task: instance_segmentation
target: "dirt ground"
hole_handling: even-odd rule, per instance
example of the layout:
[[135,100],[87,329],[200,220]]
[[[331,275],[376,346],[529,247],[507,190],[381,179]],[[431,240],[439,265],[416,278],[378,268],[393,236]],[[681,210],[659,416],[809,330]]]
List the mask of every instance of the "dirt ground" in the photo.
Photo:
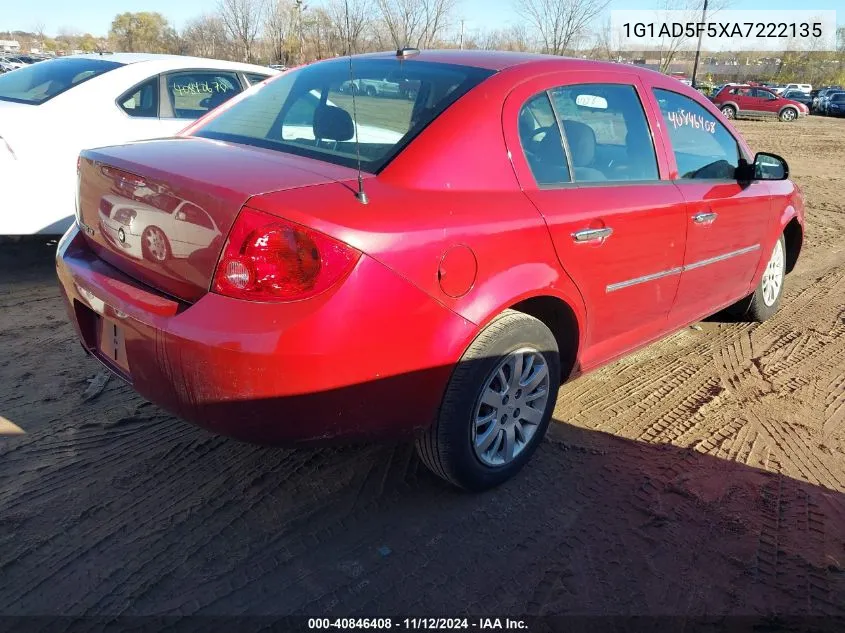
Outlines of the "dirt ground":
[[0,531],[0,614],[208,614],[382,616],[546,614],[679,616],[679,621],[724,614],[845,615],[845,120],[814,118],[796,123],[739,122],[753,147],[783,154],[808,198],[808,232],[801,262],[789,278],[780,314],[762,326],[711,319],[562,388],[550,434],[522,475],[501,488],[476,497],[456,492],[427,473],[408,444],[289,451],[251,446],[211,435],[160,411],[113,378],[98,392],[99,365],[82,353],[62,310],[52,264],[54,244],[5,245],[0,253],[0,417]]

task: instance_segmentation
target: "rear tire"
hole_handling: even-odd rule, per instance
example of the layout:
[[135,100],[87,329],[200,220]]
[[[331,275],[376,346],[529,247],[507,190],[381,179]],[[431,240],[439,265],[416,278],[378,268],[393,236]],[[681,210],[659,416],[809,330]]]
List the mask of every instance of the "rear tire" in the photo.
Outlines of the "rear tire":
[[730,105],[726,105],[721,108],[721,112],[726,118],[731,120],[736,118],[737,111],[735,107]]
[[772,317],[779,309],[784,287],[786,262],[785,240],[782,234],[774,246],[762,278],[753,293],[731,306],[728,310],[742,320],[752,322],[762,322]]
[[163,263],[169,260],[172,255],[172,251],[168,239],[162,230],[155,226],[150,226],[143,231],[142,238],[142,254],[146,260],[158,263]]
[[526,464],[544,436],[554,409],[560,382],[560,363],[557,343],[551,331],[539,320],[521,312],[506,310],[483,329],[466,351],[454,371],[446,390],[436,421],[418,437],[416,444],[419,457],[433,473],[456,486],[470,491],[480,491],[497,486],[514,476]]

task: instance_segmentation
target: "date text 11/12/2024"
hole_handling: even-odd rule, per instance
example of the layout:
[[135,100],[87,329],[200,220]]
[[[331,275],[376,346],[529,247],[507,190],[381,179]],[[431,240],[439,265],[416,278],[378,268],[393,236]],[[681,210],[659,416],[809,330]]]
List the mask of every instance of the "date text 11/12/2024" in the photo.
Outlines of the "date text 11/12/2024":
[[386,630],[392,629],[405,630],[448,630],[452,629],[465,630],[477,629],[482,630],[528,630],[525,620],[508,618],[482,617],[484,618],[404,618],[400,619],[384,618],[308,618],[308,630],[334,629],[347,630],[365,629]]

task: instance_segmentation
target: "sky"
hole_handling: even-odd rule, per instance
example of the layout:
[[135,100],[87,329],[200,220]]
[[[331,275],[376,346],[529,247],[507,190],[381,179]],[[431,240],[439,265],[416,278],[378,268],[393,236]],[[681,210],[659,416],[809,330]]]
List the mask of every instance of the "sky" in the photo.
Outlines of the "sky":
[[[33,31],[36,24],[43,23],[48,34],[56,35],[62,29],[80,33],[89,32],[96,36],[107,34],[112,20],[116,14],[128,11],[156,11],[162,13],[177,30],[192,18],[207,12],[213,12],[216,5],[215,0],[38,0],[31,1],[0,0],[0,37],[8,30]],[[502,28],[519,21],[519,14],[513,9],[513,0],[458,0],[457,20],[464,19],[466,30]],[[841,0],[814,0],[809,6],[796,7],[794,0],[731,0],[729,8],[739,10],[761,10],[785,10],[797,8],[819,10],[840,10],[836,20],[840,25],[845,21],[845,3]],[[648,9],[657,8],[659,0],[611,0],[608,9]],[[322,0],[310,0],[316,5]]]

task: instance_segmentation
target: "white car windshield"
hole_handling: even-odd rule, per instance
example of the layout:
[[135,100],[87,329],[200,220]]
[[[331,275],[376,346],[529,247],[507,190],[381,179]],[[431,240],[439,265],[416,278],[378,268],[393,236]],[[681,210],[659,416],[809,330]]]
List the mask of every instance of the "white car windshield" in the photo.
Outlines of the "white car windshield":
[[388,59],[354,59],[352,77],[348,57],[294,69],[270,80],[193,131],[195,136],[266,148],[348,166],[356,165],[356,139],[359,143],[362,169],[375,174],[394,157],[428,124],[459,98],[492,74],[491,70],[452,64]]
[[0,76],[0,100],[35,105],[39,105],[69,89],[86,81],[123,65],[120,63],[104,59],[80,58],[68,57],[36,63]]

